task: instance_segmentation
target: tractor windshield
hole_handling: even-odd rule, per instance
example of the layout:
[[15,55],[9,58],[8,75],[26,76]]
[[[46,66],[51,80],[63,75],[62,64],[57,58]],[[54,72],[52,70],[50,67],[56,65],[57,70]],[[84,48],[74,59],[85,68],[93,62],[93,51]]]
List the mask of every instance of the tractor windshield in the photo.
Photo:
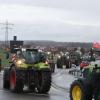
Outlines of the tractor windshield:
[[37,58],[37,52],[29,51],[27,51],[23,53],[26,63],[36,63],[38,59]]
[[32,51],[27,51],[23,53],[26,63],[35,63],[44,62],[46,59],[46,55],[43,53]]

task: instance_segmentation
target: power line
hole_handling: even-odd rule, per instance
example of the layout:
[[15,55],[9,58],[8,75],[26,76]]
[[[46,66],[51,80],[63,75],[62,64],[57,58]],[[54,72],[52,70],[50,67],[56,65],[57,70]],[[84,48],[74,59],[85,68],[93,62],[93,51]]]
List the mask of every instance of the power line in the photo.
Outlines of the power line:
[[7,21],[4,23],[0,23],[0,24],[4,26],[5,27],[1,28],[5,30],[5,47],[9,46],[8,45],[8,41],[9,29],[12,29],[11,25],[12,26],[15,24],[10,23]]

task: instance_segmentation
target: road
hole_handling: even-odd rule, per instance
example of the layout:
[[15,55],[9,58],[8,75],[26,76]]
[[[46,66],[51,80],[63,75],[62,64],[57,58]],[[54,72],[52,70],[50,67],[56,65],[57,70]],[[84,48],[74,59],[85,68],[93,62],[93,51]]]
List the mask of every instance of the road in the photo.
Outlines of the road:
[[70,85],[75,78],[73,76],[69,75],[67,70],[58,70],[55,72],[56,73],[52,75],[52,85],[49,93],[47,94],[40,94],[42,95],[38,94],[30,93],[25,93],[19,94],[13,93],[7,90],[4,90],[2,87],[3,82],[2,81],[3,76],[3,72],[0,73],[0,100],[70,100],[69,97],[69,89]]

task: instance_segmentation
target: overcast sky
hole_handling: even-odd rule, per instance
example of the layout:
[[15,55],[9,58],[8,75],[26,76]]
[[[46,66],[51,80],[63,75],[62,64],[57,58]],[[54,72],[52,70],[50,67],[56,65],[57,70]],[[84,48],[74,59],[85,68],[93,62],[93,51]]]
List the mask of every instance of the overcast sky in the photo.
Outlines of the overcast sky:
[[[11,39],[13,35],[17,35],[20,40],[50,40],[59,41],[82,42],[100,42],[100,0],[0,0],[0,23],[4,23],[7,19],[9,22],[9,23],[13,23],[14,25],[12,30],[9,30],[9,39]],[[0,29],[0,36],[0,40],[4,39],[4,30]],[[4,25],[0,25],[0,28],[4,27],[2,26]]]

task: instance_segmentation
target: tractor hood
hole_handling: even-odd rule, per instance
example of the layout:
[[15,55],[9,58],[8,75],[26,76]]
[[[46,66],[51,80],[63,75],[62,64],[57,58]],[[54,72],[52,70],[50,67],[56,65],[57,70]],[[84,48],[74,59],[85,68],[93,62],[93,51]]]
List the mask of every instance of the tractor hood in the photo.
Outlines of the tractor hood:
[[20,59],[21,60],[17,60],[15,63],[16,66],[20,68],[32,68],[41,69],[46,68],[50,68],[49,65],[49,64],[42,62],[41,62],[34,64],[28,64],[24,62],[24,61]]

